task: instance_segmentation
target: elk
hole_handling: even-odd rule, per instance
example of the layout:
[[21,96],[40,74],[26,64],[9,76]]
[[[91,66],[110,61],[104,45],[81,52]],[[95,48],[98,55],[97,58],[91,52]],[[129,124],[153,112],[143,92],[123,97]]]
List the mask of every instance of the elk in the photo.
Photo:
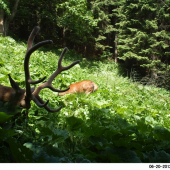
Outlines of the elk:
[[12,79],[10,75],[8,75],[9,77],[10,83],[12,87],[8,87],[6,86],[0,85],[0,101],[7,102],[20,106],[27,109],[27,110],[31,107],[30,103],[32,99],[36,104],[39,107],[44,107],[47,111],[52,112],[57,112],[63,107],[61,106],[57,109],[52,109],[47,106],[47,105],[49,101],[48,99],[45,103],[40,97],[39,94],[42,89],[47,88],[55,92],[64,92],[68,90],[69,90],[69,88],[62,90],[57,89],[52,86],[52,82],[57,75],[61,73],[61,72],[69,69],[81,61],[78,60],[66,67],[63,67],[61,63],[64,56],[67,50],[67,47],[64,48],[63,52],[62,52],[58,61],[58,67],[56,71],[51,75],[47,81],[41,84],[35,89],[35,87],[31,89],[31,84],[35,85],[42,82],[47,78],[45,77],[37,81],[33,81],[30,76],[29,67],[29,61],[31,54],[39,48],[44,45],[53,43],[53,41],[52,40],[48,40],[44,41],[38,43],[33,46],[32,45],[35,37],[40,28],[41,27],[35,26],[28,39],[27,49],[24,61],[25,81],[25,83],[26,89],[21,89],[17,83]]
[[69,87],[70,89],[64,92],[59,93],[59,95],[63,95],[71,93],[84,93],[89,94],[93,92],[97,91],[98,87],[93,81],[85,80],[83,81],[81,81],[70,85]]

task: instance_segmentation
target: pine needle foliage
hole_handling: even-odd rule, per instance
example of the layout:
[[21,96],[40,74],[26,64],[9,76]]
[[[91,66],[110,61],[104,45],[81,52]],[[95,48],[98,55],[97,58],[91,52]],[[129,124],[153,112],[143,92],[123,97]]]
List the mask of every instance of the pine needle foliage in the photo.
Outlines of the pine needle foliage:
[[169,56],[168,52],[170,51],[170,46],[169,42],[170,38],[170,29],[169,24],[170,26],[169,4],[163,1],[151,0],[147,1],[143,0],[130,0],[126,1],[122,1],[118,8],[114,10],[114,14],[118,17],[117,27],[118,25],[118,45],[119,57],[123,60],[131,59],[135,59],[135,64],[146,68],[150,71],[156,71],[156,69],[162,70],[166,70],[167,68],[166,64],[170,63],[169,62]]

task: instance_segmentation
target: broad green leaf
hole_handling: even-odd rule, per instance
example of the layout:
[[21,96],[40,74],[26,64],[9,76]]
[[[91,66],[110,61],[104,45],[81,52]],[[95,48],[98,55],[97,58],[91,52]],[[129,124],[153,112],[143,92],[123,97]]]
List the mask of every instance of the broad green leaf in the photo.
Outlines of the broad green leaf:
[[33,152],[24,146],[23,146],[13,138],[11,137],[10,137],[5,141],[7,141],[10,147],[10,149],[14,158],[16,162],[21,163],[29,163],[30,161],[30,164],[33,160],[32,161]]
[[67,126],[69,131],[82,131],[82,132],[86,130],[87,130],[87,126],[86,125],[82,119],[78,118],[71,116],[73,117],[67,117],[66,120]]
[[9,130],[5,129],[0,129],[0,135],[1,133],[0,138],[1,140],[5,140],[3,139],[8,136],[12,137],[13,136],[17,134],[12,130],[10,128]]
[[14,116],[12,115],[7,115],[6,113],[2,112],[0,112],[0,124],[4,123],[5,122],[12,117]]

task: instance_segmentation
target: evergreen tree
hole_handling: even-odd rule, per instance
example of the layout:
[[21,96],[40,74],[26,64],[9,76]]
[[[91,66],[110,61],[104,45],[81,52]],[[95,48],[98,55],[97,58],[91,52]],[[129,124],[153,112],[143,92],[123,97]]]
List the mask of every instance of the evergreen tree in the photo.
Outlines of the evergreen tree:
[[126,1],[124,0],[118,8],[114,11],[115,15],[119,18],[119,22],[117,24],[119,28],[118,29],[119,33],[118,38],[118,48],[119,58],[124,60],[133,59],[134,63],[144,67],[151,71],[151,75],[158,71],[156,69],[161,67],[165,68],[164,64],[161,63],[165,61],[164,59],[167,51],[170,51],[169,45],[170,35],[170,27],[167,25],[170,25],[170,14],[169,16],[170,10],[167,3],[166,5],[163,1],[155,0],[148,0],[150,1],[142,0],[130,0]]
[[114,40],[114,32],[113,34],[114,29],[113,25],[114,23],[112,10],[113,10],[115,2],[113,1],[115,0],[94,0],[96,1],[91,1],[91,8],[93,12],[94,18],[98,18],[99,20],[98,24],[96,25],[99,27],[95,28],[95,32],[93,35],[95,38],[95,50],[98,51],[102,58],[103,57],[108,57],[113,55],[114,51],[113,52]]

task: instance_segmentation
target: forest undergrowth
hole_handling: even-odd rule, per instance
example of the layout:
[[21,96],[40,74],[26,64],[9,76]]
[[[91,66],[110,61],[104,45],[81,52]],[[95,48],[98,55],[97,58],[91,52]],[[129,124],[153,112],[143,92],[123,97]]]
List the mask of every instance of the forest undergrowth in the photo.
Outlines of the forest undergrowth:
[[[90,80],[95,82],[100,87],[97,91],[89,95],[83,94],[68,94],[64,96],[59,96],[48,89],[42,89],[40,96],[45,101],[49,98],[49,107],[56,108],[62,105],[63,107],[60,112],[55,113],[51,113],[42,108],[38,108],[32,101],[27,119],[23,114],[24,109],[12,106],[8,103],[0,103],[0,162],[15,162],[19,163],[28,162],[36,163],[41,162],[51,162],[55,163],[59,162],[86,163],[141,163],[151,163],[170,162],[170,99],[170,92],[162,88],[157,88],[153,86],[144,86],[138,83],[132,83],[129,79],[122,76],[121,69],[119,65],[107,60],[103,61],[89,61],[71,50],[66,53],[62,64],[66,66],[78,59],[82,62],[69,70],[63,72],[54,79],[53,86],[60,89],[65,89],[71,84],[83,80]],[[22,42],[18,43],[13,39],[9,37],[0,37],[0,84],[10,86],[7,74],[10,74],[13,79],[18,82],[20,87],[25,88],[25,80],[23,63],[27,45]],[[58,60],[62,50],[48,47],[36,51],[32,54],[29,65],[31,78],[36,81],[44,76],[49,77],[57,68]]]

